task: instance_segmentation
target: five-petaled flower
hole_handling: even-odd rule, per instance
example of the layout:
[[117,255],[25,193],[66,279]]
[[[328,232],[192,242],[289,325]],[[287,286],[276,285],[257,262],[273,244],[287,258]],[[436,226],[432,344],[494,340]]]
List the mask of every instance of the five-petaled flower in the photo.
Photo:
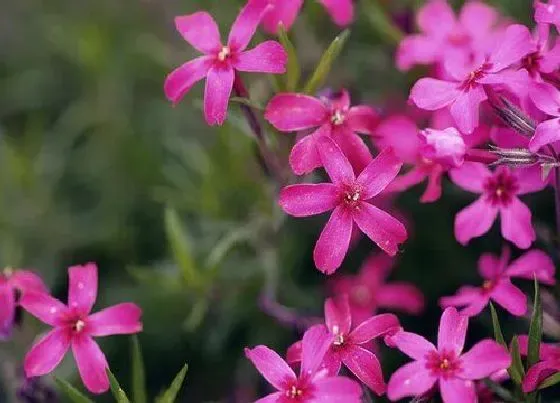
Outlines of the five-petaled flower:
[[407,239],[407,232],[403,224],[389,214],[370,203],[371,199],[380,194],[398,173],[402,165],[390,149],[384,150],[356,177],[348,160],[331,138],[322,136],[317,141],[319,154],[323,165],[332,182],[330,183],[289,185],[280,192],[279,203],[286,213],[296,217],[304,217],[319,214],[330,210],[334,211],[316,243],[313,256],[317,268],[327,274],[333,273],[341,264],[348,250],[354,224],[391,257],[397,253],[399,245]]
[[451,306],[462,307],[461,314],[472,316],[478,315],[491,299],[503,307],[512,314],[518,316],[524,315],[527,310],[527,299],[524,293],[510,282],[512,277],[531,280],[536,279],[542,283],[549,285],[555,284],[555,267],[550,257],[543,252],[538,250],[529,251],[509,264],[510,253],[508,248],[504,248],[500,258],[492,254],[483,254],[479,260],[478,267],[480,275],[485,279],[481,287],[464,286],[459,289],[456,295],[442,298],[441,305],[445,307]]
[[274,351],[265,346],[258,346],[252,349],[245,349],[245,355],[263,376],[277,391],[257,401],[257,403],[317,403],[321,402],[338,403],[360,403],[362,392],[359,384],[345,377],[331,376],[327,370],[321,366],[324,357],[332,342],[332,337],[323,325],[317,325],[307,330],[303,336],[302,345],[302,362],[299,376],[297,376],[287,363]]
[[529,149],[533,152],[537,152],[544,146],[556,143],[560,141],[560,91],[550,83],[540,82],[533,85],[529,93],[532,101],[539,109],[554,118],[545,121],[538,124],[534,134],[529,143]]
[[22,307],[35,317],[54,328],[33,345],[24,360],[24,369],[27,377],[37,377],[51,372],[59,365],[69,348],[71,348],[81,377],[87,389],[93,393],[102,393],[108,390],[109,382],[106,370],[108,366],[105,356],[93,338],[117,334],[133,334],[142,331],[141,309],[133,303],[122,303],[91,314],[92,309],[97,297],[98,281],[97,265],[90,263],[83,266],[74,266],[69,268],[69,281],[68,306],[44,293],[25,293],[20,302]]
[[287,54],[283,47],[276,41],[267,41],[260,44],[253,49],[245,51],[267,9],[266,5],[260,2],[251,0],[241,11],[233,25],[226,45],[222,45],[218,27],[211,15],[205,12],[200,12],[175,18],[175,24],[177,29],[187,42],[204,55],[182,65],[167,76],[164,86],[165,93],[168,99],[174,103],[179,102],[195,83],[206,77],[206,83],[204,95],[204,113],[207,123],[211,125],[221,125],[226,118],[229,100],[234,84],[234,80],[239,79],[235,71],[280,74],[284,73],[287,60]]
[[420,396],[427,392],[437,383],[444,403],[459,402],[477,402],[475,385],[473,381],[485,378],[498,371],[507,369],[512,361],[508,350],[496,342],[488,339],[480,341],[467,352],[462,355],[468,324],[468,318],[458,313],[455,308],[449,307],[443,313],[439,327],[437,348],[423,337],[416,334],[403,331],[398,332],[390,337],[392,343],[401,351],[414,360],[398,369],[392,376],[388,384],[388,398],[395,401],[407,396]]

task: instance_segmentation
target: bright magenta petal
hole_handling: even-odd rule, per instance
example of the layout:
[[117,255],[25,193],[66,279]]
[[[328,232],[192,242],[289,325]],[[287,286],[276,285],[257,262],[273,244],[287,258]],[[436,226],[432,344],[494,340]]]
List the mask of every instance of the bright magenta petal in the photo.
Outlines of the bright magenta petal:
[[414,168],[402,175],[398,176],[389,184],[385,190],[385,192],[402,192],[424,181],[427,177],[426,172],[422,169]]
[[446,1],[438,0],[436,1],[432,1],[423,6],[419,11],[417,17],[417,21],[418,25],[423,32],[432,33],[435,35],[444,35],[450,31],[454,27],[456,20],[453,10],[447,3]]
[[385,393],[386,385],[384,380],[381,366],[376,356],[371,352],[361,347],[353,345],[351,345],[346,348],[342,354],[342,361],[355,376],[372,390],[379,396]]
[[451,351],[459,355],[463,349],[468,323],[468,319],[466,316],[459,314],[454,307],[449,307],[444,310],[440,322],[438,333],[438,351]]
[[97,266],[93,263],[89,263],[82,266],[73,266],[68,269],[69,277],[68,307],[77,311],[83,314],[88,314],[91,310],[97,298],[98,280],[98,271]]
[[467,134],[472,134],[479,124],[479,108],[481,103],[487,99],[487,96],[482,86],[476,85],[468,91],[463,91],[456,99],[450,107],[450,112],[454,119],[460,131]]
[[402,331],[400,331],[390,337],[390,341],[402,352],[415,360],[421,361],[425,359],[427,354],[433,353],[437,352],[435,346],[423,337],[413,333]]
[[480,236],[486,233],[490,229],[496,218],[498,213],[498,209],[490,204],[482,197],[465,208],[458,213],[455,218],[454,229],[456,238],[461,244],[465,245],[472,239]]
[[281,44],[275,41],[267,41],[258,45],[253,49],[240,53],[235,60],[234,67],[237,70],[247,72],[258,72],[276,74],[282,74],[286,72],[287,54]]
[[345,127],[344,129],[333,130],[332,134],[332,138],[340,148],[351,164],[356,175],[360,173],[373,159],[370,150],[361,137]]
[[296,380],[296,375],[287,363],[274,351],[265,346],[260,345],[252,349],[245,349],[245,355],[250,360],[265,379],[278,390],[284,390],[288,384]]
[[67,307],[59,301],[47,294],[30,292],[23,295],[19,302],[22,307],[28,312],[43,322],[52,326],[56,326],[62,323],[68,311]]
[[283,210],[288,214],[297,217],[304,217],[319,214],[334,209],[337,205],[339,201],[339,190],[335,185],[328,183],[322,184],[312,184],[290,185],[282,189],[279,198],[279,203]]
[[281,403],[285,396],[285,392],[283,391],[281,392],[276,392],[255,401],[255,403]]
[[396,156],[392,149],[384,149],[363,171],[358,177],[356,181],[363,188],[361,195],[362,200],[368,200],[374,197],[383,191],[395,178],[399,172],[402,166],[402,162]]
[[350,108],[346,116],[346,120],[348,125],[352,131],[364,134],[370,135],[374,134],[376,128],[379,122],[380,117],[378,113],[372,108],[368,106],[355,106]]
[[206,82],[204,98],[204,113],[206,121],[209,125],[222,125],[227,116],[227,111],[229,100],[233,86],[234,78],[234,70],[230,67],[221,67],[212,67],[208,72]]
[[252,38],[258,26],[259,25],[268,5],[266,1],[249,1],[240,12],[232,26],[228,39],[228,44],[233,50],[238,52],[245,50]]
[[349,185],[353,183],[355,179],[355,177],[352,166],[342,151],[331,138],[323,136],[317,139],[317,145],[322,164],[334,185]]
[[484,190],[484,182],[492,175],[491,171],[487,167],[487,166],[481,163],[471,162],[465,162],[461,167],[450,170],[450,176],[453,182],[465,190],[475,193],[482,193]]
[[424,308],[424,298],[422,292],[417,287],[412,284],[395,282],[384,285],[377,290],[375,297],[379,307],[391,310],[397,310],[416,315],[422,312]]
[[142,331],[142,324],[140,320],[142,313],[141,309],[135,304],[131,303],[122,303],[102,310],[92,315],[87,318],[87,331],[90,336],[104,336],[118,334],[133,334]]
[[459,17],[459,20],[463,28],[467,30],[472,35],[479,36],[481,32],[489,32],[497,20],[498,14],[495,9],[479,1],[472,1],[465,4],[461,10]]
[[53,371],[59,364],[70,346],[70,335],[66,328],[58,328],[51,331],[44,336],[36,343],[32,347],[25,357],[24,362],[24,369],[27,377],[35,377],[44,375]]
[[312,375],[318,370],[323,361],[325,355],[329,349],[332,343],[333,337],[324,325],[315,325],[308,329],[304,334],[302,341],[302,353],[301,374]]
[[550,361],[543,361],[539,362],[531,367],[527,372],[522,384],[523,392],[527,393],[535,390],[539,385],[545,379],[552,374],[560,371],[560,362],[552,360]]
[[440,165],[436,165],[430,170],[430,174],[428,176],[428,183],[426,188],[420,200],[423,203],[431,203],[437,201],[441,197],[442,191],[442,183],[444,169]]
[[498,47],[492,53],[490,57],[490,61],[492,64],[492,71],[498,71],[504,69],[519,61],[525,56],[536,51],[537,50],[531,34],[528,28],[519,24],[513,24],[507,28],[504,35],[498,43]]
[[0,340],[11,335],[11,331],[13,326],[15,315],[15,294],[13,289],[5,283],[6,284],[0,284]]
[[203,56],[186,63],[176,69],[167,76],[164,85],[164,91],[168,100],[175,104],[177,104],[192,87],[199,81],[203,79],[207,75],[209,70],[212,65],[212,61],[208,56]]
[[474,383],[470,381],[457,378],[450,378],[446,379],[440,378],[439,383],[441,395],[444,402],[461,403],[472,403],[477,401],[476,389]]
[[512,169],[510,172],[517,178],[519,188],[516,195],[522,195],[541,191],[546,188],[549,184],[547,180],[543,180],[542,175],[542,170],[540,166],[534,165],[535,166],[524,167],[520,167],[516,169]]
[[26,270],[17,270],[9,277],[9,283],[14,287],[23,293],[27,292],[27,291],[47,293],[48,290],[41,277],[34,273],[30,271]]
[[402,71],[406,71],[413,67],[416,64],[431,64],[436,61],[441,49],[441,42],[436,40],[432,37],[423,35],[409,35],[401,41],[397,50],[396,59],[397,68]]
[[432,111],[443,108],[453,103],[462,93],[458,83],[444,81],[431,78],[423,78],[418,80],[412,89],[410,95],[411,100],[420,108]]
[[518,247],[522,249],[526,249],[530,247],[532,243],[536,238],[536,234],[532,225],[532,215],[530,210],[527,205],[520,201],[517,197],[513,197],[509,205],[500,208],[501,231],[504,238],[512,242]]
[[357,326],[350,335],[352,343],[359,344],[363,344],[372,340],[377,337],[387,333],[400,325],[397,317],[392,314],[380,314],[371,317]]
[[324,378],[314,381],[314,385],[316,389],[315,397],[307,401],[309,403],[357,403],[361,402],[362,390],[358,383],[346,377],[330,377],[328,378]]
[[343,207],[336,207],[329,220],[325,226],[315,246],[313,256],[317,268],[326,274],[332,274],[341,264],[348,250],[352,233],[353,222],[351,214]]
[[185,40],[189,43],[196,49],[201,52],[207,54],[217,52],[221,49],[221,42],[219,30],[215,21],[211,15],[205,12],[198,12],[190,15],[180,16],[175,18],[175,23],[177,31],[181,33]]
[[482,379],[488,377],[495,372],[509,368],[511,361],[511,357],[508,351],[503,346],[492,340],[482,340],[475,345],[471,350],[461,356],[461,369],[462,367],[461,377],[466,379],[475,380]]
[[272,0],[271,3],[273,7],[272,9],[266,12],[262,22],[265,31],[270,34],[277,34],[278,26],[281,22],[288,31],[290,29],[296,19],[303,4],[303,0]]
[[531,139],[529,145],[529,149],[534,152],[538,152],[541,148],[547,145],[556,143],[560,141],[560,118],[557,118],[549,120],[543,122],[538,125],[534,135]]
[[492,290],[491,294],[491,298],[513,315],[518,316],[524,315],[527,311],[527,298],[524,293],[507,279],[501,279],[498,283]]
[[506,272],[508,276],[522,278],[532,280],[536,277],[541,282],[545,284],[552,285],[555,283],[555,267],[553,262],[549,255],[539,250],[531,250],[512,262],[508,267]]
[[313,97],[300,94],[290,93],[276,95],[268,104],[265,111],[265,119],[277,129],[281,131],[297,131],[320,126],[328,121],[328,111],[325,105],[319,100]]
[[289,156],[289,162],[293,172],[297,175],[303,175],[311,172],[322,165],[322,163],[317,148],[316,139],[324,135],[328,135],[330,132],[330,125],[323,125],[312,134],[302,137],[293,147]]
[[352,211],[352,217],[360,229],[364,233],[383,250],[390,256],[394,256],[398,251],[399,245],[407,240],[407,231],[403,224],[386,212],[368,203],[363,202],[357,209]]
[[542,111],[552,116],[560,116],[560,91],[550,83],[542,82],[532,84],[530,91],[530,97],[534,104]]
[[106,371],[108,366],[105,356],[96,342],[91,337],[83,335],[79,337],[74,337],[72,341],[72,351],[82,380],[88,391],[97,394],[105,393],[109,388],[109,379]]
[[318,0],[325,8],[335,23],[340,26],[345,26],[349,25],[352,21],[354,17],[354,8],[352,0]]
[[486,254],[481,255],[478,262],[478,270],[480,274],[484,279],[489,280],[493,280],[502,274],[502,271],[506,268],[502,263],[501,259],[494,255],[489,253],[484,253]]
[[393,374],[388,382],[387,393],[388,398],[392,401],[396,401],[408,396],[419,396],[431,389],[438,378],[433,377],[426,368],[424,362],[417,361],[415,362],[409,363],[401,367],[395,372]]
[[331,333],[347,335],[350,331],[352,325],[350,308],[347,294],[345,294],[335,299],[333,298],[328,298],[325,302],[324,308],[325,314],[325,322],[327,327]]
[[459,308],[460,307],[465,307],[459,312],[463,315],[470,316],[478,315],[489,302],[489,297],[481,292],[479,288],[468,286],[462,286],[455,295],[441,298],[440,303],[443,308],[451,306]]

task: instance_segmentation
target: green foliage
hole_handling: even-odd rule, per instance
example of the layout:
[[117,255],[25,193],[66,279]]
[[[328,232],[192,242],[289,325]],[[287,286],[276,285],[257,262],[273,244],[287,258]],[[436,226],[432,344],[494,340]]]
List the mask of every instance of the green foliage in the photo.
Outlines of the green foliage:
[[288,92],[292,92],[296,90],[298,86],[301,74],[301,70],[296,50],[292,42],[291,42],[283,24],[280,24],[278,31],[278,38],[281,44],[282,44],[288,55],[288,61],[285,75],[284,84],[284,90]]
[[535,277],[534,284],[534,302],[533,311],[529,328],[528,339],[528,345],[527,364],[529,368],[539,361],[540,344],[542,339],[543,323],[543,317],[542,302],[540,296],[539,283]]
[[107,373],[109,378],[111,391],[114,398],[117,403],[130,403],[130,402],[125,392],[121,387],[118,381],[111,371],[107,368]]
[[[518,385],[521,385],[523,378],[524,370],[520,355],[517,337],[513,337],[509,350],[512,358],[512,363],[508,370],[509,375],[514,382]],[[491,302],[489,303],[495,340],[507,349],[508,347],[504,338],[498,316],[494,306]]]
[[489,303],[491,313],[493,328],[495,340],[499,343],[505,347],[507,347],[507,345],[504,338],[496,311],[494,306],[492,302]]
[[551,376],[546,379],[539,385],[538,389],[540,390],[548,388],[556,385],[560,383],[560,372],[557,373]]
[[65,380],[57,378],[54,378],[59,388],[68,399],[73,403],[93,403],[93,401],[91,400]]
[[188,366],[185,364],[180,371],[176,376],[172,382],[169,388],[164,392],[156,399],[156,403],[174,403],[179,392],[182,386],[187,372]]
[[148,402],[146,390],[146,384],[144,362],[141,347],[137,336],[135,334],[131,339],[132,372],[132,394],[134,403],[146,403]]

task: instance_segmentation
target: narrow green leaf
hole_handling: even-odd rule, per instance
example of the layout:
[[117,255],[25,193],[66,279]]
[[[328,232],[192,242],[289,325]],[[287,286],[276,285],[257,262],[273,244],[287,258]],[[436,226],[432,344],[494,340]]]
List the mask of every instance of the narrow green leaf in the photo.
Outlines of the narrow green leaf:
[[542,337],[543,325],[543,314],[538,281],[535,279],[534,283],[535,285],[534,302],[533,311],[529,328],[527,362],[528,368],[532,366],[539,361],[540,345]]
[[73,403],[95,403],[87,397],[69,383],[63,379],[55,378],[55,382],[56,382],[59,388],[68,399]]
[[495,340],[502,345],[507,348],[507,345],[504,338],[496,311],[492,303],[490,301],[490,308],[491,314],[494,333]]
[[138,338],[135,334],[131,340],[132,372],[132,394],[134,403],[147,403],[145,371],[142,353]]
[[167,207],[164,214],[165,227],[168,240],[169,240],[173,255],[175,260],[182,272],[183,277],[187,284],[196,286],[199,282],[198,274],[197,274],[191,248],[191,243],[183,228],[181,221],[178,214],[173,208]]
[[341,52],[350,34],[350,30],[346,30],[336,37],[323,54],[314,72],[304,88],[304,92],[308,94],[314,94],[324,83],[331,69],[334,62]]
[[113,396],[115,399],[117,403],[130,403],[129,399],[124,391],[121,387],[118,381],[112,372],[107,368],[107,373],[109,378],[111,391]]
[[264,111],[265,108],[261,105],[247,98],[241,97],[232,97],[231,96],[230,101],[238,103],[260,111]]
[[514,336],[511,343],[511,351],[512,363],[510,368],[508,371],[511,377],[517,384],[521,384],[525,373],[521,356],[519,349],[518,339],[517,336]]
[[403,38],[404,34],[388,15],[387,10],[378,4],[378,0],[368,0],[363,2],[364,14],[370,25],[380,36],[386,42],[390,44],[399,44]]
[[559,372],[547,378],[542,382],[538,388],[539,390],[547,388],[556,385],[560,383],[560,372]]
[[178,373],[168,389],[161,396],[156,399],[156,403],[174,403],[178,393],[182,386],[186,375],[188,366],[185,364],[179,373]]
[[285,91],[292,92],[296,90],[299,83],[301,72],[299,62],[295,48],[292,42],[291,42],[284,26],[281,22],[278,29],[278,37],[280,42],[286,51],[288,56],[287,70],[285,76]]

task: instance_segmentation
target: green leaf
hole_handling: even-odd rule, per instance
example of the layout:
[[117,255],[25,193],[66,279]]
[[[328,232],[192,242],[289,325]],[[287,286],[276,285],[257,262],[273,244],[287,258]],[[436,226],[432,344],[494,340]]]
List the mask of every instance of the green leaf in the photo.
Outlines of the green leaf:
[[543,325],[543,314],[538,281],[535,278],[534,282],[535,286],[534,301],[533,311],[529,328],[527,362],[528,368],[539,362],[540,345],[542,337]]
[[496,311],[492,303],[490,301],[490,308],[491,314],[494,333],[495,340],[502,345],[507,348],[507,345],[504,338]]
[[540,384],[538,388],[539,390],[547,388],[555,385],[560,383],[560,372],[557,373],[547,378]]
[[332,65],[341,52],[349,36],[350,32],[349,30],[345,30],[335,38],[328,48],[323,54],[314,72],[304,88],[304,92],[308,94],[314,94],[324,83],[331,69]]
[[55,377],[55,381],[59,388],[63,393],[71,402],[76,403],[95,403],[84,395],[78,390],[66,381]]
[[521,384],[525,373],[521,356],[519,349],[519,345],[517,336],[514,336],[511,343],[511,351],[512,363],[510,368],[508,371],[511,377],[517,384]]
[[107,367],[107,373],[109,377],[111,392],[117,403],[130,403],[129,399],[124,391],[121,387],[118,381],[111,371]]
[[296,90],[300,80],[301,72],[299,62],[295,48],[292,42],[291,42],[284,26],[281,22],[278,28],[278,37],[280,42],[286,51],[288,56],[287,70],[285,76],[285,87],[286,91],[291,92]]
[[185,364],[179,373],[178,373],[167,391],[164,392],[161,396],[156,399],[156,403],[174,403],[178,393],[182,386],[186,375],[188,366]]
[[181,221],[177,213],[173,208],[167,207],[164,214],[165,227],[168,240],[169,240],[174,258],[181,270],[184,279],[188,285],[197,286],[201,283],[197,272],[192,254],[191,243],[183,228]]
[[260,111],[264,111],[265,108],[262,105],[258,104],[250,99],[242,97],[232,97],[231,96],[230,101],[238,103]]
[[138,338],[135,334],[131,339],[132,371],[132,394],[134,403],[147,403],[145,371],[142,353]]
[[364,14],[370,25],[380,36],[385,41],[390,44],[399,44],[403,38],[404,34],[389,16],[387,10],[378,4],[378,0],[368,0],[363,2]]

